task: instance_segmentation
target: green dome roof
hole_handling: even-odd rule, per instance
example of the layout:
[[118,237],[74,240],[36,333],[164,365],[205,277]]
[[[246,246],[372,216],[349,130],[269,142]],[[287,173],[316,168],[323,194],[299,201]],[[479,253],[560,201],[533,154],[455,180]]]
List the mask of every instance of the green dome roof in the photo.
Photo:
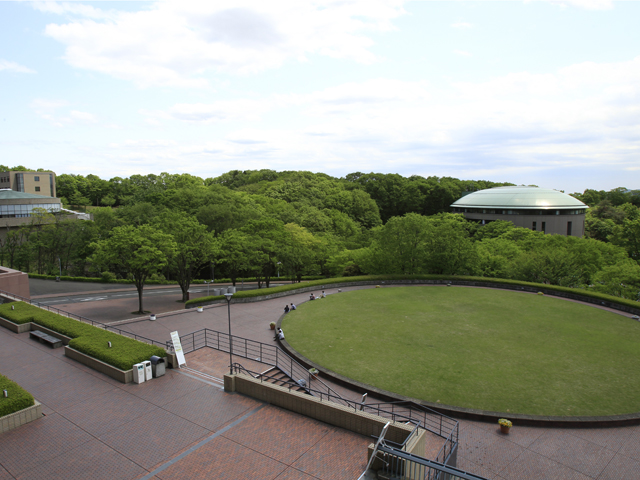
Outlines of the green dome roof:
[[502,207],[512,209],[565,209],[588,208],[584,203],[573,197],[557,190],[526,186],[506,186],[482,190],[468,194],[459,199],[450,206],[455,207],[488,208]]

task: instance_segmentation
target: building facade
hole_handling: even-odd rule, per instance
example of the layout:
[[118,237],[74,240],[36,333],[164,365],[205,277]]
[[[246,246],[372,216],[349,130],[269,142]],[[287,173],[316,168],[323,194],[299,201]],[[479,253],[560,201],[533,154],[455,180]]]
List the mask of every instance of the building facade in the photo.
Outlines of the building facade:
[[0,172],[0,189],[9,189],[18,192],[51,197],[56,197],[56,191],[55,172],[13,171]]
[[525,186],[508,186],[487,189],[471,193],[462,197],[451,205],[454,213],[462,213],[468,219],[484,224],[497,220],[510,221],[516,226],[546,233],[580,237],[584,236],[585,214],[588,206],[575,198],[556,190]]

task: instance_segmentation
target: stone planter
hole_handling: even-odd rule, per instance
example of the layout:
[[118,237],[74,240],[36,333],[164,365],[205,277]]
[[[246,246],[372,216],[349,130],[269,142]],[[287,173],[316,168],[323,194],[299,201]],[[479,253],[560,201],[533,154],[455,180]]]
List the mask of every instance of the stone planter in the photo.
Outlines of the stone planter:
[[36,399],[34,405],[0,418],[0,433],[3,433],[38,419],[42,417],[42,406]]
[[203,312],[203,307],[197,307],[197,312]]

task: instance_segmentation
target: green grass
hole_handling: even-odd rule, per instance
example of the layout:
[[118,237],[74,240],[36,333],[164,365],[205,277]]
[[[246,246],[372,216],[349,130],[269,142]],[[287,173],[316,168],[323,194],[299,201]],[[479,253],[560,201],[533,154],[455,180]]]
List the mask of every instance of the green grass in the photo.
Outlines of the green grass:
[[320,365],[351,378],[395,393],[436,403],[491,411],[556,416],[590,416],[640,412],[640,323],[627,317],[584,305],[547,296],[489,289],[444,287],[400,287],[362,290],[330,295],[323,300],[304,303],[286,317],[283,324],[287,340],[298,352]]
[[[308,287],[320,287],[325,286],[329,288],[336,284],[371,282],[382,283],[386,281],[411,281],[415,282],[421,280],[445,282],[449,280],[455,281],[484,282],[498,286],[507,285],[527,287],[547,291],[555,291],[579,295],[600,301],[611,302],[639,309],[640,303],[636,301],[595,292],[582,288],[574,288],[520,281],[516,280],[485,277],[421,274],[419,275],[373,275],[349,277],[326,278],[308,281],[303,283],[287,284],[277,287],[264,288],[252,290],[240,291],[234,294],[234,298],[245,298],[265,296],[270,294],[290,291]],[[224,295],[208,296],[190,300],[185,303],[185,307],[196,306],[211,301],[224,300]]]
[[[32,395],[10,379],[0,374],[0,417],[13,413],[34,405],[34,399]],[[2,390],[7,390],[8,394],[7,399],[3,395]]]

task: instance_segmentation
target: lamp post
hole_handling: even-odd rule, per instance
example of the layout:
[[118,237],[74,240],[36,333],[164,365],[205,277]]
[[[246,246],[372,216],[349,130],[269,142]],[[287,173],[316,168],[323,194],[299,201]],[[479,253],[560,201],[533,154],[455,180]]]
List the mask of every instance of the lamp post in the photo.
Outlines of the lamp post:
[[225,295],[228,305],[228,318],[229,334],[230,366],[230,375],[233,374],[232,369],[232,363],[233,365],[232,356],[232,344],[231,327],[230,306],[230,302],[233,295],[232,293],[227,293],[223,294]]
[[211,281],[206,281],[205,279],[204,283],[207,284],[207,296],[209,296],[209,285]]
[[281,262],[277,262],[277,276],[279,279],[279,271],[280,265],[283,263]]

